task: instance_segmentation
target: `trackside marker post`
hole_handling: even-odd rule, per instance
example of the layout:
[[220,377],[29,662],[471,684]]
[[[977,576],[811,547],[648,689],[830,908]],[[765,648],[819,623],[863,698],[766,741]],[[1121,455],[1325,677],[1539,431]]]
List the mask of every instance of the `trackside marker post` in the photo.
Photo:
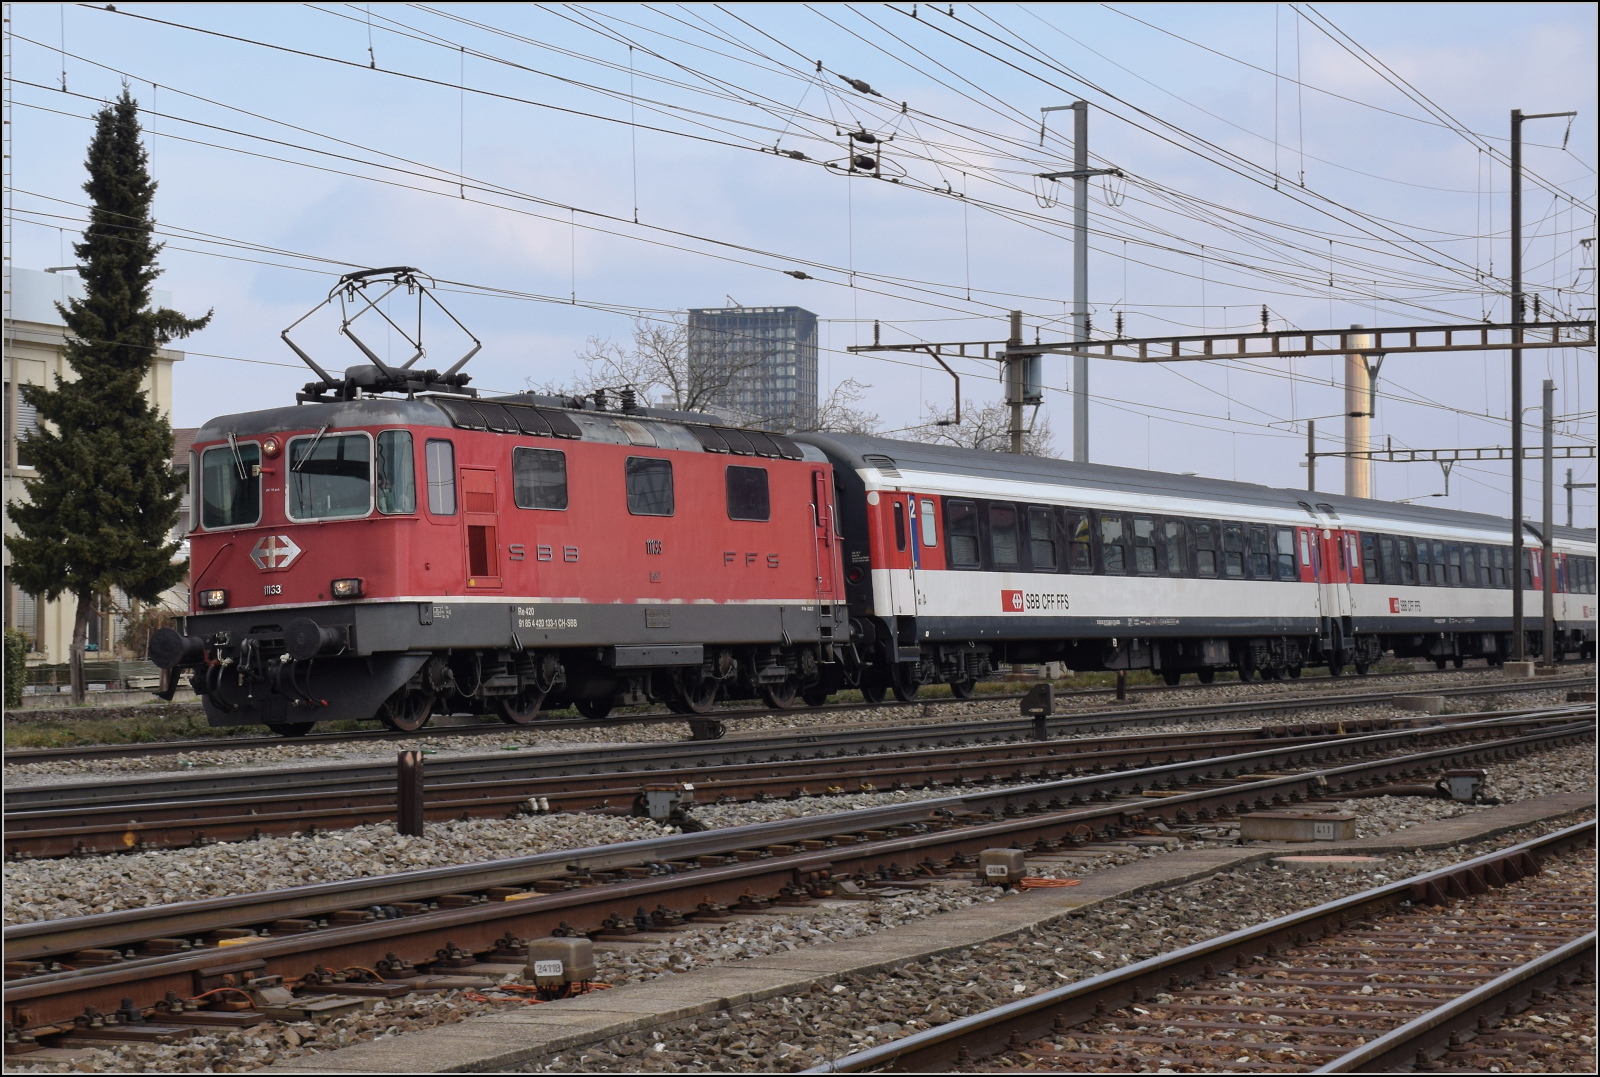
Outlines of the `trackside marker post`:
[[424,834],[423,760],[422,752],[417,750],[399,751],[397,763],[398,789],[398,809],[397,832],[402,835],[420,837]]

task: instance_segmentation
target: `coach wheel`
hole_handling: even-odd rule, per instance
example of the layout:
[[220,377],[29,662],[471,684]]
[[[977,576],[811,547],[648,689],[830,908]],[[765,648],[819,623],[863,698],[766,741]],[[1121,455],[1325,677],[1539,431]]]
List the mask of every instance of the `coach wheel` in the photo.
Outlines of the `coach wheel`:
[[593,720],[600,720],[606,718],[611,712],[613,704],[610,699],[588,699],[578,701],[575,705],[581,716]]
[[1464,656],[1457,655],[1453,657],[1452,662],[1454,668],[1459,670],[1463,668],[1465,660]]
[[1337,678],[1342,676],[1344,669],[1344,664],[1341,658],[1335,657],[1331,657],[1328,662],[1329,677]]
[[1261,678],[1264,682],[1277,681],[1282,675],[1282,671],[1276,667],[1266,666],[1260,669]]
[[800,690],[797,678],[787,677],[780,683],[761,686],[761,697],[769,708],[782,710],[795,708],[800,698]]
[[509,697],[502,697],[496,700],[497,713],[502,721],[511,725],[526,725],[532,723],[537,717],[547,694],[535,688],[527,688],[517,695]]
[[1163,682],[1168,686],[1176,686],[1180,683],[1182,674],[1180,670],[1162,670]]
[[889,684],[887,675],[878,666],[871,666],[862,671],[859,688],[864,701],[875,704],[883,702],[888,692]]
[[1434,658],[1435,665],[1437,670],[1442,670],[1446,669],[1447,659],[1441,655]]
[[1303,667],[1299,665],[1295,665],[1287,668],[1287,674],[1290,679],[1300,679],[1303,672]]
[[435,701],[434,695],[424,691],[403,687],[398,690],[383,704],[378,717],[391,729],[407,732],[416,731],[426,724],[431,716]]
[[1357,675],[1362,677],[1367,676],[1370,670],[1370,663],[1363,661],[1357,661],[1354,665],[1355,671]]
[[268,729],[279,737],[294,738],[305,736],[313,729],[314,723],[270,723],[266,723]]
[[1197,677],[1200,683],[1209,685],[1214,682],[1216,672],[1215,668],[1210,666],[1201,668],[1197,672]]
[[950,682],[949,687],[953,697],[962,700],[970,699],[975,695],[976,687],[975,679],[968,678],[960,681]]
[[801,697],[807,706],[814,707],[825,705],[829,697],[828,686],[820,681],[804,688],[801,693]]
[[917,679],[921,668],[915,663],[896,663],[891,676],[891,687],[894,697],[902,703],[914,702],[922,683]]

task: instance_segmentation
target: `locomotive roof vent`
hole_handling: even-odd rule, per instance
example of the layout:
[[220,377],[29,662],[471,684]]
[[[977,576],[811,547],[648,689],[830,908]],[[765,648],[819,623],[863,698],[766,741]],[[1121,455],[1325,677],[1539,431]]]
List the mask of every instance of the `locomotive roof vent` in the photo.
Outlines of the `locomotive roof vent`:
[[[319,377],[296,395],[296,403],[353,400],[362,394],[405,393],[409,398],[423,392],[475,397],[477,390],[466,388],[471,376],[460,371],[482,347],[481,342],[435,297],[435,280],[414,267],[398,266],[357,271],[343,275],[325,299],[280,334],[285,343]],[[369,362],[348,367],[342,377],[334,377],[291,338],[289,333],[325,308],[337,303],[340,322],[336,332],[354,344]],[[416,365],[429,354],[423,340],[425,303],[429,303],[472,342],[470,348],[444,372]],[[355,332],[356,323],[367,314],[375,315],[366,325],[387,324],[414,352],[402,365],[392,365],[379,356]],[[411,320],[404,315],[397,321],[383,304],[402,289],[416,300],[415,330],[409,330],[400,323]]]

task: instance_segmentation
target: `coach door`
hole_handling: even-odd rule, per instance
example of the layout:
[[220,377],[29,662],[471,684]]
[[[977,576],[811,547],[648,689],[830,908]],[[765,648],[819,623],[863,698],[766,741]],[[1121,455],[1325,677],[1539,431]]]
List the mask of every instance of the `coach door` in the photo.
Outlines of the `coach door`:
[[829,475],[823,470],[812,470],[812,485],[814,520],[814,544],[817,596],[819,603],[831,603],[837,600],[837,546]]
[[1323,616],[1349,618],[1353,613],[1350,586],[1350,568],[1344,531],[1326,526],[1317,531],[1320,549],[1319,594]]
[[497,475],[493,469],[462,468],[461,473],[463,514],[465,526],[468,587],[473,589],[498,588],[502,582],[499,561],[497,495]]

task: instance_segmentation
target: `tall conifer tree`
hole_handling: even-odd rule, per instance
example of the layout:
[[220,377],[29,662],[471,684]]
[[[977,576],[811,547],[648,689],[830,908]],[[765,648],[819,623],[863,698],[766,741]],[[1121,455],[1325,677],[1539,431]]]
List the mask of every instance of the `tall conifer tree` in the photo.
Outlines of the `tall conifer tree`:
[[99,598],[118,586],[131,598],[151,603],[186,574],[187,564],[173,561],[179,545],[167,540],[179,510],[185,478],[171,466],[173,438],[169,421],[154,407],[142,386],[157,348],[206,326],[212,314],[192,320],[171,309],[151,309],[151,285],[159,275],[150,209],[157,185],[149,175],[136,104],[125,87],[121,97],[98,112],[87,158],[90,222],[75,250],[86,295],[57,306],[68,330],[64,356],[79,378],[71,383],[56,375],[53,386],[22,386],[23,398],[36,407],[41,424],[23,441],[38,476],[23,483],[29,501],[10,506],[20,535],[5,540],[13,556],[12,577],[22,590],[52,599],[71,594],[77,602],[70,657],[74,701],[81,702],[85,691],[83,664],[88,625]]

